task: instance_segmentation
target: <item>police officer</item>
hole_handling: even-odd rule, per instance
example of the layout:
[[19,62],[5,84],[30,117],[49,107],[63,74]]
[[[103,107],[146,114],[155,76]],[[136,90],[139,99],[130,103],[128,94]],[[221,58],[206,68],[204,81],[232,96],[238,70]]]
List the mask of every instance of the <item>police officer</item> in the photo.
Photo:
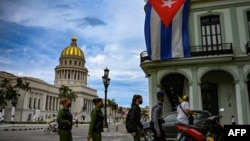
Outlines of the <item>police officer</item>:
[[70,113],[69,109],[71,106],[71,100],[67,99],[64,99],[60,101],[60,104],[63,105],[63,108],[59,110],[57,118],[58,126],[58,132],[60,140],[61,141],[73,141],[72,136],[71,130],[72,128],[73,122],[73,118],[71,112]]
[[95,98],[97,99],[93,99],[93,104],[94,102],[95,108],[92,110],[91,115],[91,119],[88,132],[87,139],[88,140],[90,140],[92,138],[93,141],[101,141],[101,132],[103,131],[104,123],[105,125],[104,120],[104,116],[101,110],[101,109],[104,105],[103,104],[103,100],[100,98]]
[[151,128],[153,129],[154,137],[154,141],[166,141],[166,137],[164,132],[162,128],[162,123],[164,123],[164,121],[162,117],[162,107],[164,99],[164,93],[162,91],[158,91],[160,92],[157,92],[157,100],[158,100],[155,106],[152,107],[151,120]]

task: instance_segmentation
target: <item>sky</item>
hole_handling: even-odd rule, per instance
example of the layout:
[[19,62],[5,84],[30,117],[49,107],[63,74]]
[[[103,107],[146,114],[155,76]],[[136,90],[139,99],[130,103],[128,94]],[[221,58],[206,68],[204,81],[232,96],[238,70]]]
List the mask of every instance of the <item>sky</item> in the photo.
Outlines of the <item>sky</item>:
[[102,82],[102,77],[106,66],[110,71],[109,76],[111,79],[108,89],[107,99],[114,99],[119,106],[130,107],[133,94],[140,94],[144,97],[142,107],[149,105],[148,82],[143,71],[140,66],[140,53],[146,50],[144,35],[144,26],[145,14],[144,10],[145,0],[0,0],[0,71],[5,71],[20,76],[25,76],[38,78],[50,84],[54,84],[55,68],[59,63],[59,58],[63,49],[70,45],[72,36],[77,36],[77,46],[83,50],[86,62],[85,66],[89,72],[88,82],[90,87],[97,90],[97,95],[104,99],[104,86]]

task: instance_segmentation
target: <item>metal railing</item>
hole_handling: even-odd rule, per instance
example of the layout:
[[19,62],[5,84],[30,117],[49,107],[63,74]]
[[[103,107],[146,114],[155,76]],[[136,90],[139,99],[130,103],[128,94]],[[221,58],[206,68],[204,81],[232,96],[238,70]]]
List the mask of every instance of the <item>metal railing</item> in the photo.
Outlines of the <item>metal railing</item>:
[[[215,56],[229,54],[233,54],[233,50],[232,43],[222,43],[224,44],[207,45],[191,46],[190,45],[191,51],[191,57],[204,56],[210,56],[217,55]],[[140,59],[141,63],[147,60],[149,60],[148,56],[147,51],[142,51],[140,55]],[[250,52],[250,41],[249,41],[246,46],[247,50],[247,54],[248,53]]]
[[191,49],[191,55],[192,57],[197,56],[209,56],[218,55],[233,54],[233,52],[232,43],[225,43],[223,44],[207,45],[192,46],[190,47]]

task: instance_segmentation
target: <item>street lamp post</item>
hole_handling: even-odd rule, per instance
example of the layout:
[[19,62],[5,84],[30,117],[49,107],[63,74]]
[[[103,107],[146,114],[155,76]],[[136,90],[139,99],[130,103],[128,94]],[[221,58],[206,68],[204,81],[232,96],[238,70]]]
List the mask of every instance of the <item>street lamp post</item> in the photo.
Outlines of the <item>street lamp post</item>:
[[106,128],[108,128],[107,117],[107,90],[110,83],[110,80],[112,80],[108,77],[109,73],[109,69],[107,69],[107,66],[105,70],[104,68],[104,76],[102,76],[102,78],[105,90],[104,92],[105,92],[104,111],[105,125]]

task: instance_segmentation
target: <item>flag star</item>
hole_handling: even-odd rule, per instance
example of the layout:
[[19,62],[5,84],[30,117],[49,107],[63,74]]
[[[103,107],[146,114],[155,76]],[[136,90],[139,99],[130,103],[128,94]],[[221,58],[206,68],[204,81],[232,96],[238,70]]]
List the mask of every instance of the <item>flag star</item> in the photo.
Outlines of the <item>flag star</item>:
[[162,0],[163,4],[162,7],[168,6],[170,9],[172,5],[173,4],[177,1],[167,0]]

